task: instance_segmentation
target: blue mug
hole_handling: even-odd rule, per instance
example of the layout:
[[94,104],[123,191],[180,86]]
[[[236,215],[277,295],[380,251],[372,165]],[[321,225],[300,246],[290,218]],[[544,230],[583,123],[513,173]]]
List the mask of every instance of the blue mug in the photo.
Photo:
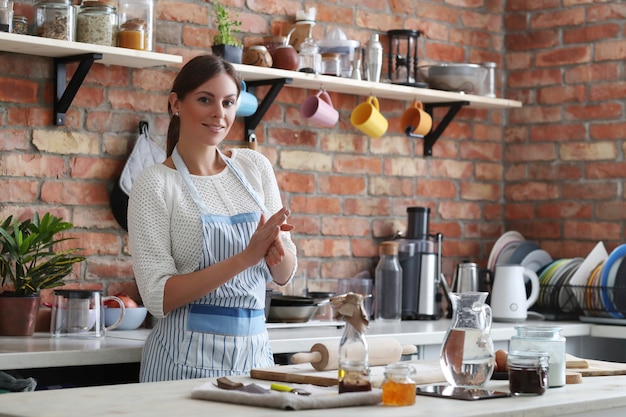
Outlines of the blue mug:
[[240,95],[238,99],[237,106],[236,116],[245,117],[253,115],[256,111],[258,107],[258,101],[255,95],[247,92],[246,85],[245,81],[242,81],[242,87]]

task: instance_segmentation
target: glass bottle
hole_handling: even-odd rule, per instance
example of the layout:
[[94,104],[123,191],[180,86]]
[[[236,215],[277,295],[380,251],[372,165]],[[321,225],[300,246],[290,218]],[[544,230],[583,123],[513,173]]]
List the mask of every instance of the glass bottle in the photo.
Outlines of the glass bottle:
[[406,406],[415,404],[416,391],[415,391],[416,383],[413,378],[416,372],[414,367],[406,363],[399,362],[385,366],[384,379],[382,385],[382,401],[384,405],[397,406]]
[[371,385],[370,372],[368,362],[368,346],[363,334],[356,329],[348,320],[345,327],[339,346],[338,368],[339,394],[347,392],[352,392],[371,391]]
[[120,0],[118,8],[119,29],[118,34],[118,46],[126,48],[139,50],[152,51],[153,46],[154,8],[153,0]]
[[398,258],[398,243],[391,241],[381,243],[380,248],[380,259],[375,270],[375,291],[374,298],[375,312],[374,316],[375,320],[394,322],[400,321],[402,313],[402,277],[403,273]]
[[382,73],[383,53],[383,47],[379,40],[379,35],[375,33],[371,35],[366,48],[366,59],[367,79],[368,81],[379,82]]
[[23,16],[14,16],[12,20],[12,33],[20,34],[24,34],[24,35],[28,34],[28,21],[27,17]]
[[550,357],[549,362],[548,387],[560,387],[565,385],[566,381],[566,338],[560,334],[562,328],[555,326],[534,326],[518,325],[514,327],[518,334],[511,337],[509,345],[509,351],[513,351],[526,352],[531,351],[548,353]]
[[71,41],[75,41],[75,25],[76,15],[75,8],[70,0],[41,0],[35,5],[36,13],[36,35],[42,37],[60,40]]
[[118,26],[115,2],[110,0],[104,1],[83,1],[79,12],[77,15],[77,41],[94,44],[108,46],[117,46],[117,38]]

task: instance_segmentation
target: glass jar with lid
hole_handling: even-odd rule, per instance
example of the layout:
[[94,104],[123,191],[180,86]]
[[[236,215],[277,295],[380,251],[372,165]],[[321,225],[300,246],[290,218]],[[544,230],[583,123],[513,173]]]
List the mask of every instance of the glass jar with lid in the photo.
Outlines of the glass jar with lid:
[[509,345],[509,351],[530,352],[546,352],[549,356],[548,386],[552,388],[564,386],[566,382],[566,338],[560,334],[562,328],[555,326],[534,326],[518,325],[514,327],[518,334],[511,337]]
[[511,394],[516,395],[542,395],[545,391],[548,385],[549,359],[549,354],[545,352],[531,351],[522,352],[512,351],[507,356],[507,362],[509,377],[509,386]]
[[341,55],[338,53],[332,53],[328,52],[326,53],[322,53],[322,74],[327,75],[337,76],[341,76]]
[[108,46],[117,46],[117,34],[118,28],[115,0],[102,0],[96,1],[84,0],[77,15],[77,41],[94,44]]
[[21,16],[15,15],[12,20],[12,33],[20,34],[24,34],[24,35],[28,34],[28,20],[26,16]]
[[415,404],[416,390],[416,383],[413,378],[416,374],[415,368],[407,363],[398,362],[386,366],[384,373],[384,380],[382,384],[382,401],[384,405],[399,406],[406,406]]
[[75,31],[76,9],[72,4],[71,0],[39,0],[35,6],[36,12],[36,35],[42,37],[60,40],[75,41]]
[[118,7],[119,30],[118,33],[118,46],[138,50],[152,51],[153,47],[154,9],[154,5],[152,0],[120,0]]

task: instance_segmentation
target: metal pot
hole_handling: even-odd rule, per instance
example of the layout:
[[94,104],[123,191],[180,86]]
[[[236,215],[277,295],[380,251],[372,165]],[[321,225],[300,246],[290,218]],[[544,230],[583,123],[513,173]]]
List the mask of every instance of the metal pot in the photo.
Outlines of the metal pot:
[[318,309],[318,305],[285,306],[271,305],[269,310],[268,321],[271,322],[300,323],[309,321],[311,319]]

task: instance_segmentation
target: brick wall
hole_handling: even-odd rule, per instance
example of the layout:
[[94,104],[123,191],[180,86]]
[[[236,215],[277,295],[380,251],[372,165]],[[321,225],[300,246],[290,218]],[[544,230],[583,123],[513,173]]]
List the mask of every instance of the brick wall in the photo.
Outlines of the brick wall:
[[[350,110],[364,98],[341,94],[330,94],[341,115],[338,127],[324,130],[301,120],[298,104],[312,91],[284,88],[256,131],[261,151],[273,161],[286,205],[291,208],[301,266],[313,280],[311,289],[333,289],[337,278],[347,278],[372,267],[379,242],[405,227],[407,206],[430,206],[431,232],[443,232],[444,272],[450,276],[456,263],[468,257],[485,265],[495,239],[510,228],[540,242],[555,257],[584,256],[599,239],[612,248],[624,240],[625,106],[626,7],[623,3],[573,0],[532,1],[465,0],[443,1],[349,1],[324,3],[232,0],[223,2],[235,8],[244,24],[246,44],[257,43],[264,34],[277,34],[300,9],[317,7],[316,37],[321,39],[328,28],[339,25],[350,37],[365,42],[371,32],[408,27],[423,31],[419,54],[421,62],[475,62],[494,61],[498,63],[498,96],[524,101],[522,110],[462,110],[434,147],[432,158],[422,158],[422,142],[402,135],[396,123],[408,103],[381,99],[381,106],[391,125],[383,139],[368,139],[349,126]],[[0,52],[0,217],[50,211],[74,223],[72,234],[89,258],[68,280],[77,286],[103,288],[108,294],[124,290],[137,298],[125,232],[116,224],[108,205],[108,194],[137,136],[139,120],[148,120],[152,137],[163,145],[167,124],[167,94],[177,67],[138,69],[94,65],[67,114],[65,127],[52,125],[53,72],[51,59]],[[156,51],[182,55],[185,59],[209,50],[214,29],[208,1],[157,1]],[[239,122],[231,132],[229,145],[238,145],[243,139],[243,123]],[[25,1],[16,8],[33,20],[32,2]]]

